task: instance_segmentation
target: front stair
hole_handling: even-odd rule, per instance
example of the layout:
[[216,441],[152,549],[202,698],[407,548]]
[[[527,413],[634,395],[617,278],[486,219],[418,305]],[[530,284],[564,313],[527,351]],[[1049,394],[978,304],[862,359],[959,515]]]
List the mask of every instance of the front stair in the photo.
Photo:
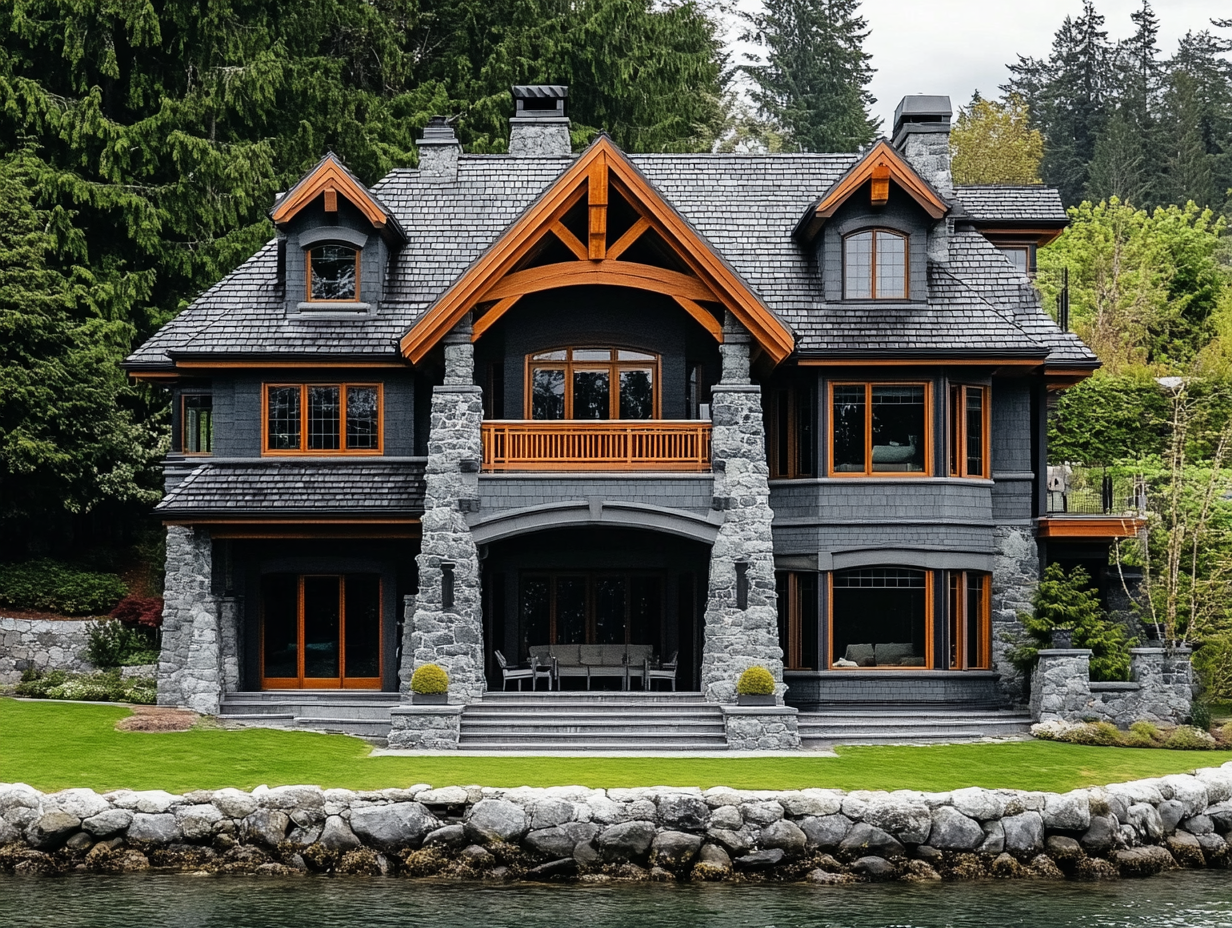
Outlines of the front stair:
[[1007,708],[946,703],[924,704],[912,703],[835,707],[822,712],[799,712],[798,728],[803,748],[812,748],[840,744],[914,743],[972,741],[988,737],[1010,737],[1028,734],[1032,723],[1029,712]]
[[628,692],[487,692],[481,702],[467,707],[462,716],[459,748],[465,751],[533,753],[538,752],[595,752],[723,751],[727,749],[722,711],[716,704],[707,702],[700,693]]
[[399,694],[356,690],[335,691],[293,690],[271,690],[270,691],[226,693],[220,708],[220,717],[230,724],[341,733],[382,741],[387,738],[391,727],[390,710],[399,704]]

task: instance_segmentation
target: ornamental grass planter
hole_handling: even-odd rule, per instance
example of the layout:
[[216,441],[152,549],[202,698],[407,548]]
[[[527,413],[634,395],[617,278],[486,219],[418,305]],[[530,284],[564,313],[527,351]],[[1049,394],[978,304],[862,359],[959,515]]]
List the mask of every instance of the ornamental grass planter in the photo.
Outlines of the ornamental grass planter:
[[737,694],[737,706],[776,706],[776,696],[773,694]]
[[430,694],[412,693],[412,704],[419,705],[447,705],[448,693],[434,693]]

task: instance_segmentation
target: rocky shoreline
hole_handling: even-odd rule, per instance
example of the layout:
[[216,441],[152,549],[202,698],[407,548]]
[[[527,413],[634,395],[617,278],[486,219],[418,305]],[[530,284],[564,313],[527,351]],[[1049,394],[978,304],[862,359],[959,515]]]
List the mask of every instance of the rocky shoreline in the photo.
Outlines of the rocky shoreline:
[[1232,767],[1221,767],[1062,794],[973,788],[943,793],[823,790],[773,791],[664,788],[595,790],[579,787],[505,789],[421,786],[365,792],[302,786],[171,793],[122,790],[101,795],[83,788],[45,795],[23,784],[0,784],[0,871],[40,874],[166,870],[213,873],[300,874],[354,874],[508,881],[803,881],[831,883],[1017,878],[1099,880],[1148,876],[1179,868],[1227,868],[1232,858]]

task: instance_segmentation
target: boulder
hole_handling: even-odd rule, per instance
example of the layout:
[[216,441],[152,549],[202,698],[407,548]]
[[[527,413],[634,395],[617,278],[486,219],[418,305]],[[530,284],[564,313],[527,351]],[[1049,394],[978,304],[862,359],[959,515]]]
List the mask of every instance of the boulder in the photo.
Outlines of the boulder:
[[906,867],[902,875],[901,879],[906,882],[920,883],[925,882],[938,882],[942,880],[941,875],[928,863],[918,860],[907,861]]
[[470,845],[462,850],[459,857],[462,862],[473,869],[480,870],[486,869],[495,863],[495,857],[484,847],[477,845]]
[[285,839],[290,823],[290,818],[283,811],[259,808],[243,820],[244,831],[249,841],[271,847],[275,847]]
[[1050,830],[1084,832],[1090,826],[1090,805],[1087,793],[1081,789],[1064,794],[1046,794],[1043,818],[1045,827]]
[[717,807],[710,813],[709,824],[711,828],[730,830],[737,830],[743,827],[744,822],[738,806],[731,805]]
[[579,843],[588,843],[598,834],[599,827],[589,823],[570,822],[565,824],[530,832],[523,840],[524,847],[537,854],[552,858],[572,857],[576,848]]
[[528,826],[531,831],[546,829],[558,826],[573,821],[576,816],[576,809],[572,802],[554,798],[550,798],[535,802],[530,808]]
[[618,863],[628,861],[636,862],[644,860],[656,835],[656,829],[652,822],[644,821],[633,821],[608,827],[597,836],[597,845],[601,858],[608,863]]
[[736,831],[712,828],[707,831],[707,837],[712,841],[722,846],[729,854],[738,856],[749,850],[753,846],[749,834],[744,830]]
[[1211,802],[1206,785],[1201,779],[1189,774],[1174,774],[1160,778],[1160,789],[1166,799],[1179,802],[1183,807],[1182,819],[1204,812]]
[[838,872],[832,872],[819,868],[809,872],[805,877],[806,881],[814,884],[825,885],[836,885],[854,882],[854,878],[849,874]]
[[1205,813],[1211,820],[1217,832],[1225,835],[1232,831],[1232,801],[1223,801],[1208,808]]
[[1114,861],[1123,877],[1148,877],[1164,871],[1176,869],[1176,862],[1165,848],[1154,845],[1118,850],[1114,856]]
[[782,862],[785,856],[781,849],[774,848],[754,851],[737,858],[733,862],[736,869],[740,871],[756,871],[770,869]]
[[41,851],[53,850],[61,846],[71,834],[81,827],[81,820],[76,816],[61,810],[53,810],[38,817],[27,831],[27,842],[33,849]]
[[1088,853],[1097,854],[1102,854],[1110,850],[1118,843],[1120,824],[1115,816],[1109,814],[1092,816],[1090,826],[1080,839],[1080,844]]
[[327,817],[318,841],[321,846],[330,851],[348,851],[359,847],[363,844],[355,835],[347,824],[340,816],[334,815]]
[[81,788],[64,790],[46,797],[45,807],[49,810],[56,809],[66,812],[83,820],[107,811],[112,807],[108,802],[92,790]]
[[782,818],[784,813],[783,806],[776,801],[748,802],[741,807],[741,813],[745,822],[763,826],[768,825]]
[[1214,833],[1214,825],[1210,816],[1203,814],[1199,814],[1181,822],[1180,827],[1190,834],[1197,836]]
[[135,810],[142,813],[151,814],[161,814],[167,812],[174,806],[182,802],[182,797],[160,790],[147,790],[134,793]]
[[[657,820],[661,826],[676,830],[703,830],[711,817],[710,807],[701,797],[687,794],[674,793],[660,798],[657,807]],[[738,823],[735,827],[741,827]]]
[[915,856],[919,859],[934,865],[940,863],[944,858],[943,852],[929,845],[920,845],[915,850]]
[[464,827],[459,823],[442,827],[430,832],[424,838],[421,846],[425,849],[432,847],[441,847],[455,850],[463,847],[467,844],[467,840]]
[[507,800],[493,799],[483,799],[470,808],[464,823],[468,838],[474,843],[487,844],[498,842],[512,842],[522,837],[528,830],[527,816],[521,807]]
[[1006,803],[1004,798],[995,791],[976,787],[953,790],[950,795],[950,803],[955,810],[970,818],[980,821],[988,821],[1001,818],[1005,812]]
[[717,845],[707,843],[702,846],[698,854],[698,864],[730,870],[732,865],[731,858],[723,848]]
[[182,832],[185,839],[189,841],[200,841],[207,840],[212,837],[214,826],[222,820],[223,815],[213,804],[183,805],[175,810],[175,819]]
[[1157,807],[1161,822],[1164,835],[1171,834],[1177,827],[1186,814],[1186,807],[1184,803],[1178,800],[1172,799],[1160,803]]
[[571,856],[542,864],[527,871],[525,875],[526,879],[534,881],[552,881],[573,879],[577,876],[579,868],[577,863]]
[[1129,824],[1133,827],[1144,842],[1155,842],[1161,840],[1165,833],[1164,824],[1160,813],[1154,805],[1146,803],[1136,803],[1130,805],[1128,810]]
[[837,848],[850,831],[854,823],[845,816],[838,813],[828,815],[807,817],[800,822],[800,827],[806,836],[810,848],[830,849]]
[[650,861],[652,865],[670,870],[677,870],[690,865],[702,847],[702,838],[696,835],[678,831],[664,831],[656,835],[651,845]]
[[1183,867],[1193,869],[1203,869],[1206,865],[1206,860],[1201,846],[1196,837],[1183,831],[1178,830],[1175,834],[1169,837],[1166,841],[1167,848],[1176,862]]
[[444,788],[424,790],[416,793],[412,796],[398,797],[400,799],[413,799],[427,806],[458,806],[467,804],[470,799],[468,790],[459,786],[448,786]]
[[214,793],[211,803],[225,816],[235,819],[242,819],[253,813],[258,808],[258,802],[248,793],[232,788],[225,788]]
[[110,809],[83,821],[82,826],[86,831],[98,838],[110,837],[126,830],[132,822],[133,813],[123,809]]
[[800,827],[784,819],[775,822],[763,828],[761,834],[761,843],[764,848],[782,850],[787,857],[793,858],[803,855],[806,849],[808,841],[805,833]]
[[863,822],[855,825],[840,844],[840,850],[850,857],[860,857],[873,856],[889,858],[905,855],[905,847],[893,836],[882,830]]
[[779,796],[779,800],[788,815],[795,817],[829,815],[841,811],[842,795],[836,791],[812,789],[802,791],[785,793]]
[[892,795],[888,797],[875,799],[869,802],[863,814],[863,822],[893,835],[900,841],[907,844],[920,844],[927,841],[933,817],[928,806],[923,800]]
[[179,841],[182,835],[174,814],[168,812],[153,814],[139,812],[134,815],[127,832],[128,840],[134,842],[147,842],[151,844],[164,845]]
[[979,853],[992,856],[1001,854],[1004,850],[1005,843],[1004,828],[1000,821],[985,821],[982,825],[984,840],[977,849]]
[[424,836],[436,827],[437,822],[422,804],[415,802],[399,802],[386,805],[352,809],[349,827],[361,841],[369,846],[388,851],[409,847],[418,847]]
[[78,832],[69,838],[65,845],[66,849],[75,853],[83,853],[88,851],[92,846],[94,842],[90,835],[84,832]]
[[889,861],[877,856],[867,856],[857,859],[852,865],[852,871],[870,881],[879,881],[892,879],[894,875],[894,867]]
[[953,808],[943,806],[933,811],[931,819],[931,830],[927,836],[929,845],[942,850],[973,850],[981,845],[985,838],[984,831],[978,822],[964,815]]
[[1022,856],[1034,855],[1042,851],[1044,839],[1044,823],[1041,814],[1032,810],[1003,818],[1001,822],[1004,831],[1005,843],[1004,848],[1006,852]]
[[325,803],[323,790],[316,786],[291,785],[272,788],[263,794],[260,801],[262,806],[287,812],[289,814],[296,811],[322,811]]

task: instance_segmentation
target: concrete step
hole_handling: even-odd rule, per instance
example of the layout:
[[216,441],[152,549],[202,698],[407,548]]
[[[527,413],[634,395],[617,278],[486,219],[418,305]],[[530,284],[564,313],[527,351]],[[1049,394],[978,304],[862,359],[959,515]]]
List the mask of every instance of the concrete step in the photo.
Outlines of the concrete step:
[[376,739],[387,739],[392,725],[387,717],[384,721],[372,719],[357,719],[345,717],[332,718],[328,717],[296,717],[293,725],[298,729],[307,729],[319,731],[343,733]]
[[1028,714],[1017,710],[1002,708],[987,710],[951,706],[943,711],[931,711],[913,707],[908,711],[890,712],[881,707],[861,712],[849,709],[822,713],[801,713],[798,718],[798,728],[802,743],[809,746],[819,743],[867,743],[955,741],[1019,735],[1029,732],[1031,720]]
[[618,752],[635,753],[647,751],[663,752],[716,751],[727,750],[726,740],[711,741],[675,739],[659,744],[649,744],[643,740],[609,741],[604,742],[586,741],[575,741],[546,743],[542,741],[513,741],[503,742],[470,740],[459,744],[459,750],[476,752],[532,754],[555,752],[585,753],[594,752]]
[[296,717],[293,713],[272,713],[237,713],[223,714],[223,718],[230,722],[249,722],[272,723],[282,722],[289,724],[293,722]]

